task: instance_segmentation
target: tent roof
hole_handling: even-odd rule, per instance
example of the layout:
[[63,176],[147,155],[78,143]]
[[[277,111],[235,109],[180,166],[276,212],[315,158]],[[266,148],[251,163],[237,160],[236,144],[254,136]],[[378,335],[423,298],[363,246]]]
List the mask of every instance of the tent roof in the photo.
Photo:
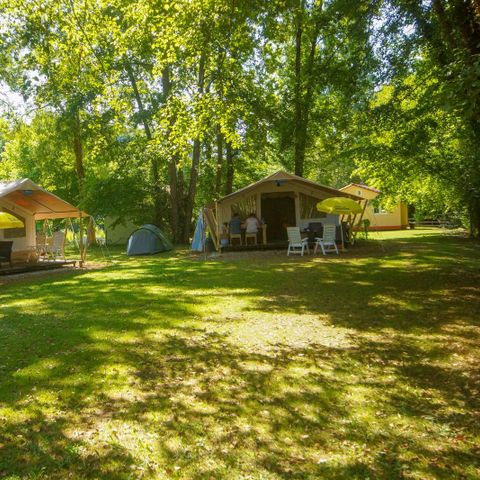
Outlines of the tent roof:
[[25,179],[7,182],[0,182],[0,200],[3,199],[10,204],[18,207],[32,214],[35,220],[65,218],[88,217],[87,213],[80,210],[74,206],[42,188],[26,177]]
[[265,183],[272,182],[290,181],[308,186],[310,188],[322,191],[332,196],[347,197],[356,200],[363,200],[362,198],[355,195],[346,193],[336,189],[322,185],[318,183],[293,174],[282,171],[277,172],[249,185],[234,192],[219,199],[217,202],[221,203],[225,200],[241,195],[251,190],[252,190]]
[[371,191],[380,195],[381,191],[373,187],[368,186],[364,184],[352,183],[349,184],[344,186],[339,189],[342,191],[352,186]]
[[134,231],[137,231],[143,229],[148,230],[155,234],[155,235],[159,236],[163,235],[162,230],[161,232],[160,228],[155,225],[151,224],[143,224]]

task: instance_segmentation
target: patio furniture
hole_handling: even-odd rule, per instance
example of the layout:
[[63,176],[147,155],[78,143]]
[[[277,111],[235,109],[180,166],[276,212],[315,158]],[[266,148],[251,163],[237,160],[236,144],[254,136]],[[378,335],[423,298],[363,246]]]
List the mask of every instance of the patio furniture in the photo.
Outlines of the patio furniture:
[[316,242],[314,250],[314,255],[317,251],[320,245],[323,255],[330,252],[335,252],[339,254],[335,239],[336,237],[336,225],[330,224],[326,224],[323,228],[323,233],[322,237],[316,237]]
[[253,245],[256,245],[257,243],[257,233],[256,233],[250,232],[252,233],[245,233],[245,244],[248,245],[249,243],[249,239],[253,240]]
[[54,233],[52,239],[52,243],[46,246],[46,253],[50,259],[51,258],[54,262],[58,257],[63,258],[63,260],[66,260],[64,252],[65,238],[65,232],[59,230]]
[[11,268],[13,265],[11,257],[12,255],[13,241],[0,241],[0,268],[2,263],[4,263],[8,262]]
[[27,263],[36,263],[39,259],[36,246],[27,246],[25,250],[26,250],[26,259]]
[[302,257],[306,249],[309,254],[310,252],[308,242],[308,238],[302,239],[299,227],[287,227],[287,232],[289,244],[288,243],[287,256],[291,253],[299,253]]
[[262,242],[265,246],[267,243],[267,225],[268,224],[264,223],[261,225],[262,235]]
[[[317,204],[317,210],[328,214],[337,215],[355,215],[354,220],[357,214],[363,214],[366,204],[363,208],[351,198],[339,197],[331,197],[322,201]],[[342,246],[342,250],[345,250],[345,242],[343,226],[343,222],[340,218],[340,233]]]
[[239,240],[239,245],[242,245],[242,237],[241,233],[230,233],[229,235],[230,241],[230,245],[234,245],[233,244],[232,240]]
[[39,259],[45,259],[48,241],[47,243],[47,237],[45,233],[43,232],[39,232],[36,236],[36,253]]

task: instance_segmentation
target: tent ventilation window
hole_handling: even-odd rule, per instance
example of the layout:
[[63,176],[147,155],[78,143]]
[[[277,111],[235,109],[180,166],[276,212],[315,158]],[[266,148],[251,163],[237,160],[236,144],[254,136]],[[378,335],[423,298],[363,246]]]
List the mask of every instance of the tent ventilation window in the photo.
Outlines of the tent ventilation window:
[[232,217],[234,213],[239,213],[240,218],[245,219],[249,214],[257,212],[257,208],[256,195],[251,195],[253,196],[246,197],[242,199],[236,203],[231,205],[231,211]]

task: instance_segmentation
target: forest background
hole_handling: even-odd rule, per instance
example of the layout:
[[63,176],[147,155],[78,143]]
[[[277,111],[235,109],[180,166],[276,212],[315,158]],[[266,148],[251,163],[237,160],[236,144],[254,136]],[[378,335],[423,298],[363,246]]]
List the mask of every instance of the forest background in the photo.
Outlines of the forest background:
[[241,0],[178,0],[174,1],[90,0],[0,0],[0,180],[28,177],[99,218],[110,216],[119,221],[151,222],[168,229],[176,243],[189,241],[196,208],[281,168],[337,188],[353,180],[381,188],[385,202],[405,201],[414,207],[417,216],[458,218],[476,236],[480,235],[480,4],[479,0],[355,0]]

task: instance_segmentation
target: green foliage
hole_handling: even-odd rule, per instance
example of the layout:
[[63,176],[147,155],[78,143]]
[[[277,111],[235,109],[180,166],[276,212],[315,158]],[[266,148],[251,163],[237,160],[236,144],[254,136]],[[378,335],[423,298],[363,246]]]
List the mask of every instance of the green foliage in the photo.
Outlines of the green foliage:
[[363,220],[362,221],[363,233],[365,240],[369,240],[368,239],[369,228],[371,223],[369,219],[365,219]]
[[169,225],[176,240],[185,242],[190,234],[192,210],[282,167],[337,188],[353,180],[368,183],[381,189],[386,197],[408,201],[425,214],[469,217],[473,230],[480,215],[480,190],[479,153],[480,57],[471,30],[479,23],[470,11],[444,1],[419,6],[410,1],[347,1],[237,2],[205,0],[167,2],[51,0],[39,4],[2,0],[0,7],[0,80],[30,100],[36,110],[0,126],[0,175],[5,178],[29,176],[96,214],[143,219]]

